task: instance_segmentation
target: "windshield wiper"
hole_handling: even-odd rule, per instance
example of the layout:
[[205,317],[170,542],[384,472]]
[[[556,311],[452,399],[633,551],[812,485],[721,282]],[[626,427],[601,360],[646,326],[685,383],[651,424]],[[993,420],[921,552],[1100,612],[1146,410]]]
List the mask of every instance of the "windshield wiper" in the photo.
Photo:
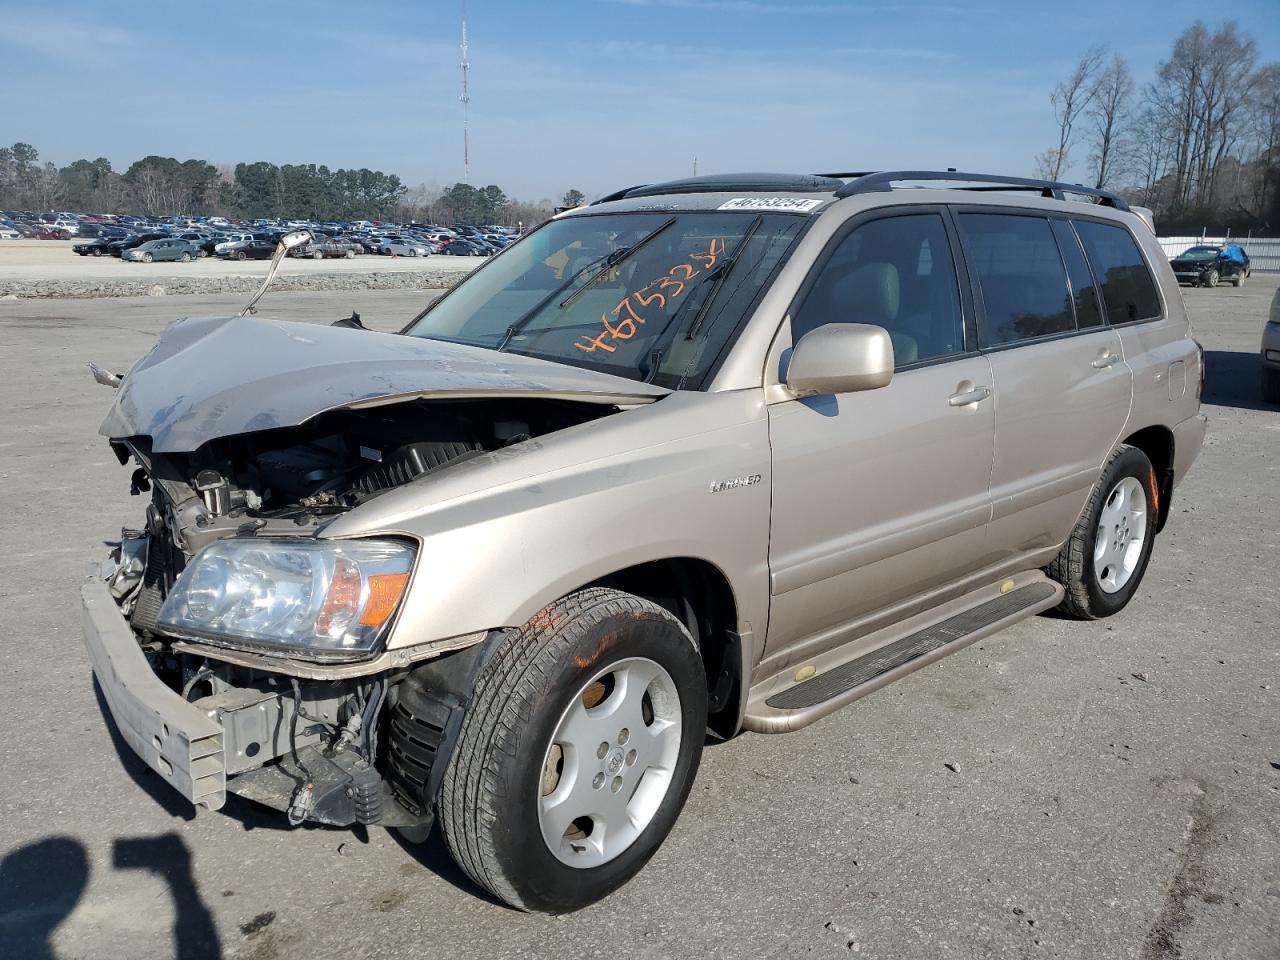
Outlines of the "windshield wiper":
[[694,299],[693,293],[709,280],[713,280],[712,286],[702,299],[685,335],[686,341],[694,340],[723,284],[746,246],[763,221],[763,217],[756,217],[749,226],[730,254],[722,259],[706,274],[700,279],[690,291],[690,295],[672,315],[655,338],[655,347],[649,357],[648,369],[644,377],[644,382],[651,382],[656,375],[664,352],[662,348],[663,338],[689,308]]
[[563,309],[575,300],[588,287],[611,268],[615,267],[676,222],[677,218],[673,216],[646,235],[628,246],[619,248],[593,260],[581,268],[540,300],[537,304],[508,326],[496,350],[502,352],[515,336],[554,299],[570,287],[589,271],[598,266],[599,270],[577,290],[558,305],[559,309]]

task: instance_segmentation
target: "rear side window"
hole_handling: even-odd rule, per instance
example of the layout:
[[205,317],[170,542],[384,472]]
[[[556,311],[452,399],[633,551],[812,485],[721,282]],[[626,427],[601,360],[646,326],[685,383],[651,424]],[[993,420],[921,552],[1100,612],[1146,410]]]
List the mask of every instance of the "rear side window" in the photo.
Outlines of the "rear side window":
[[1120,226],[1087,221],[1075,221],[1074,225],[1082,241],[1094,274],[1101,284],[1108,322],[1114,324],[1158,318],[1161,314],[1161,306],[1155,283],[1134,239],[1127,229]]
[[1096,284],[1082,251],[1078,239],[1070,225],[1062,220],[1051,220],[1052,227],[1065,263],[1075,305],[1077,326],[1082,329],[1100,326],[1104,323]]
[[978,278],[984,308],[979,318],[979,346],[994,347],[1074,331],[1075,319],[1061,255],[1047,219],[1028,216],[966,213],[959,215],[970,265]]

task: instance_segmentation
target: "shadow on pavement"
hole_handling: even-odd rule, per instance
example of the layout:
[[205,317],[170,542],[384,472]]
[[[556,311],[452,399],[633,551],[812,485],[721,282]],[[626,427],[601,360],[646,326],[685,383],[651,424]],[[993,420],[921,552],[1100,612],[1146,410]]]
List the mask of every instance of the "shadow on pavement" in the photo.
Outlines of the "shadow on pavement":
[[174,957],[178,960],[216,960],[222,956],[221,945],[212,915],[200,896],[193,876],[191,852],[177,834],[169,833],[156,837],[122,838],[113,842],[112,863],[115,868],[123,870],[136,869],[150,872],[165,882],[173,899],[174,916],[172,940]]
[[[0,957],[30,960],[54,960],[53,937],[57,929],[76,908],[89,884],[90,866],[84,845],[72,838],[57,835],[14,849],[0,861]],[[218,960],[223,954],[212,915],[198,893],[192,870],[191,853],[178,835],[171,833],[156,837],[123,838],[113,841],[112,865],[118,869],[138,869],[151,872],[165,882],[173,899],[172,955],[178,960]]]
[[0,860],[0,957],[27,958],[31,960],[53,960],[52,934],[75,908],[88,884],[89,864],[85,849],[79,841],[60,836],[47,838],[15,849]]
[[1277,410],[1275,406],[1263,402],[1261,392],[1261,359],[1258,352],[1248,352],[1209,350],[1205,352],[1206,380],[1202,403],[1254,410]]

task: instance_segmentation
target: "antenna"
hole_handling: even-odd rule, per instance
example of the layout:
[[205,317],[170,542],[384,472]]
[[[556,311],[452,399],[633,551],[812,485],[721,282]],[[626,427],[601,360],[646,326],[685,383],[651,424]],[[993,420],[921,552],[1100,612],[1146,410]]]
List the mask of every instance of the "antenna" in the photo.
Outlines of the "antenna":
[[461,73],[461,93],[460,100],[463,105],[464,173],[464,182],[469,183],[469,101],[468,74],[469,70],[467,33],[464,1],[462,8]]

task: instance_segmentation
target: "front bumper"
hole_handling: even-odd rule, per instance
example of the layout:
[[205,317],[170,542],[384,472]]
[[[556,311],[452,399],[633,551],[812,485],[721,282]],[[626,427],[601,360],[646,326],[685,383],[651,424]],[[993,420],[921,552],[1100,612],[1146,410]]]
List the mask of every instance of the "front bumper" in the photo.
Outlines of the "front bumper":
[[1268,322],[1264,328],[1261,344],[1260,355],[1264,366],[1280,370],[1280,322]]
[[222,726],[167,686],[155,675],[104,581],[93,578],[82,587],[82,616],[84,637],[92,667],[120,734],[140,758],[191,803],[215,810],[224,806],[226,795],[226,769]]

